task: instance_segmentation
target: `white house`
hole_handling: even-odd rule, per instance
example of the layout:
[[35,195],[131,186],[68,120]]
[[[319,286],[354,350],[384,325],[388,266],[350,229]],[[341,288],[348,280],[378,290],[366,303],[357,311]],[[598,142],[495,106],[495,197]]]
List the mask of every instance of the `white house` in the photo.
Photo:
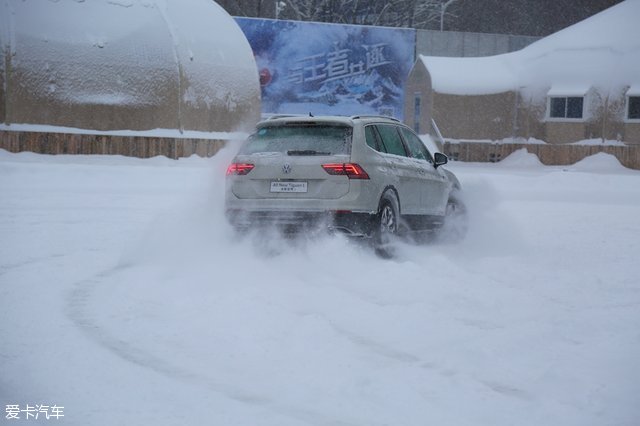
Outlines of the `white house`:
[[627,0],[590,18],[540,40],[519,51],[490,57],[458,58],[420,56],[411,71],[405,91],[405,120],[420,132],[427,133],[432,117],[443,133],[447,138],[492,141],[508,138],[532,138],[553,144],[571,143],[586,140],[621,141],[627,144],[640,144],[640,0]]

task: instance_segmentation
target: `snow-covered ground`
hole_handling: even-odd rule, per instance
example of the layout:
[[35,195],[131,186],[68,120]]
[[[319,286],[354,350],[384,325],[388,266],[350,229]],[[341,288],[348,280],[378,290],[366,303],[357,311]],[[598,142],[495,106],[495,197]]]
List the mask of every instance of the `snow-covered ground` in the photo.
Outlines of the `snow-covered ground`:
[[338,236],[293,242],[256,235],[238,241],[223,220],[224,169],[231,153],[225,150],[212,159],[136,159],[119,157],[49,156],[0,152],[0,407],[6,424],[22,424],[4,417],[4,405],[64,405],[64,424],[243,425],[488,425],[636,426],[640,422],[640,173],[622,168],[611,156],[593,156],[574,166],[546,167],[520,151],[498,164],[450,164],[464,185],[470,212],[470,231],[464,242],[420,246],[400,245],[396,259],[383,261],[366,248]]

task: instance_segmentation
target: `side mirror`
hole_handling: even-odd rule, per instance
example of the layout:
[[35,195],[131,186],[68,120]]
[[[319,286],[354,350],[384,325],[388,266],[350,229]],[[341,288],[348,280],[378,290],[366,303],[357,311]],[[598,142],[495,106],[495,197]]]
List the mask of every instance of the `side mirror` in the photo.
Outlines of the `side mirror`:
[[439,152],[436,152],[434,156],[434,167],[436,168],[440,166],[444,165],[448,163],[448,158],[446,155]]

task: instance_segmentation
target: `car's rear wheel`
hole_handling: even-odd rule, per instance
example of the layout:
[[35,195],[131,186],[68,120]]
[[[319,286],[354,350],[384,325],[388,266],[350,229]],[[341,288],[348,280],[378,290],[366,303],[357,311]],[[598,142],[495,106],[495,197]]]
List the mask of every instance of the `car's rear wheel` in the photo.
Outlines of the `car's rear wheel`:
[[374,241],[376,253],[380,256],[386,258],[392,257],[394,252],[393,247],[399,228],[399,223],[398,204],[394,196],[389,194],[385,194],[381,201],[374,235]]
[[392,206],[389,202],[385,202],[380,213],[380,217],[379,221],[380,231],[382,235],[391,235],[397,233],[397,221],[396,214]]

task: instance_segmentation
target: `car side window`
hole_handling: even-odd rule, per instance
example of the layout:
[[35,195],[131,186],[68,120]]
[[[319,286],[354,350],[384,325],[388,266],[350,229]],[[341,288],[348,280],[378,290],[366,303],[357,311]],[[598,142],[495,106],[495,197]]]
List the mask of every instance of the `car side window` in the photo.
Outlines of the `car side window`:
[[413,158],[424,160],[430,163],[434,163],[431,155],[420,139],[412,132],[404,127],[400,127],[401,132],[409,149],[410,153]]
[[407,153],[399,133],[396,127],[397,126],[380,124],[375,126],[378,130],[378,131],[384,145],[388,153],[400,156],[407,156]]
[[387,152],[385,147],[382,143],[378,134],[374,126],[365,126],[365,136],[367,145],[373,149],[377,151],[385,153]]

